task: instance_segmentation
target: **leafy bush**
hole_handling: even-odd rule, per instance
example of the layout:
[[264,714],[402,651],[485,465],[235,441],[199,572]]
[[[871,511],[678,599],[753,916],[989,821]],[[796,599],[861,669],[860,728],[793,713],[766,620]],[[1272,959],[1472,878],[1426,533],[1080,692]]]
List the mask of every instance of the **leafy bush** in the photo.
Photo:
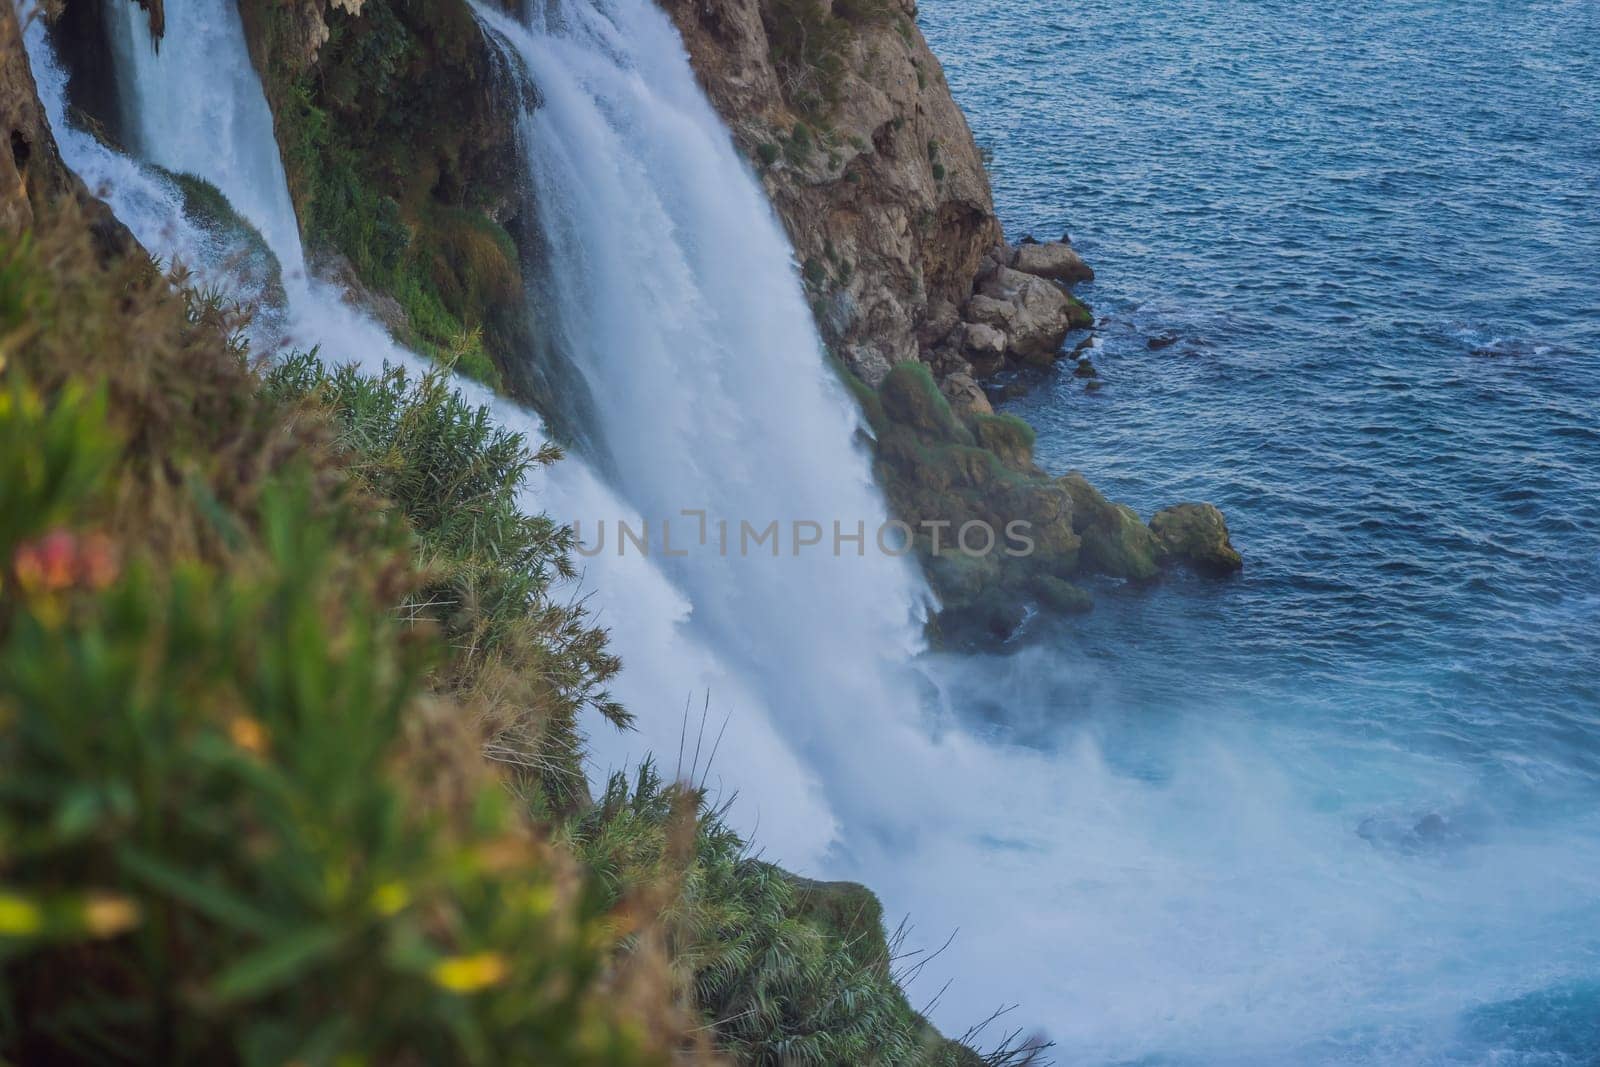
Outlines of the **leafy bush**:
[[671,958],[689,984],[718,1047],[744,1065],[927,1065],[981,1063],[968,1049],[943,1039],[912,1010],[896,982],[876,900],[866,890],[850,886],[848,906],[831,908],[840,887],[809,884],[756,857],[698,791],[666,785],[648,760],[630,777],[614,774],[602,798],[568,827],[569,842],[617,903],[658,885],[675,884],[678,889],[666,915]]
[[[643,1037],[611,1016],[599,988],[604,969],[602,911],[513,817],[507,795],[488,779],[459,826],[413,804],[412,777],[428,775],[428,763],[404,752],[404,733],[428,646],[408,641],[380,604],[338,580],[334,528],[307,511],[307,492],[292,483],[272,486],[262,501],[264,545],[254,568],[242,573],[183,563],[168,574],[137,565],[101,594],[67,569],[35,577],[16,564],[19,595],[5,606],[0,685],[8,719],[0,736],[0,830],[5,842],[0,951],[9,957],[0,1035],[25,1063],[63,1052],[88,1061],[310,1063],[420,1056],[425,1062],[645,1063]],[[58,500],[32,514],[41,518],[60,510]]]
[[351,471],[373,494],[392,502],[419,539],[416,553],[427,579],[408,602],[412,613],[439,621],[457,654],[439,678],[441,688],[472,700],[488,722],[489,752],[520,769],[558,809],[574,804],[584,789],[577,716],[591,707],[621,728],[632,719],[604,688],[621,666],[607,648],[605,632],[590,625],[584,605],[555,598],[552,585],[573,578],[573,532],[544,515],[525,515],[517,496],[531,468],[559,459],[560,451],[549,443],[533,453],[521,436],[494,425],[486,408],[470,406],[438,371],[413,381],[401,367],[372,378],[349,366],[329,371],[311,354],[284,360],[266,376],[267,395],[280,400],[310,401],[333,417],[338,442],[351,452]]

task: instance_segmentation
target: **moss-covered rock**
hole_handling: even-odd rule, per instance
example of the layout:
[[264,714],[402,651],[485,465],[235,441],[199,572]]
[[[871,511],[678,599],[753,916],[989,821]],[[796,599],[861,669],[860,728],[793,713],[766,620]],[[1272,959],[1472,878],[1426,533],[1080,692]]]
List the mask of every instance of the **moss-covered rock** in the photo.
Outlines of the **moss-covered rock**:
[[217,243],[219,265],[231,282],[233,296],[251,308],[256,320],[281,314],[287,303],[280,263],[261,233],[238,213],[215,185],[195,175],[170,171],[150,165],[177,188],[182,196],[185,215],[208,232]]
[[1093,599],[1087,591],[1067,581],[1048,575],[1042,575],[1033,580],[1032,589],[1041,605],[1063,614],[1082,614],[1093,609]]
[[1066,491],[1073,501],[1073,527],[1082,539],[1082,563],[1086,570],[1136,582],[1150,581],[1157,577],[1163,550],[1150,530],[1130,507],[1110,502],[1078,472],[1074,471],[1056,481]]
[[1037,469],[1033,463],[1034,431],[1025,421],[1015,416],[1004,414],[979,414],[972,421],[978,444],[992,452],[1008,467],[1022,473],[1034,473]]
[[[1008,636],[1022,623],[1029,602],[1069,613],[1087,610],[1087,595],[1069,582],[1080,570],[1084,542],[1076,525],[1074,493],[1033,464],[1033,429],[1015,416],[971,412],[957,416],[924,365],[907,363],[894,367],[877,391],[871,391],[847,372],[841,372],[861,401],[875,432],[876,471],[894,515],[912,528],[914,548],[943,607],[937,631],[945,639],[986,641]],[[1117,514],[1097,493],[1088,498]]]
[[935,382],[929,368],[924,363],[907,361],[892,368],[879,387],[879,397],[885,417],[895,424],[911,429],[920,439],[939,442],[970,442],[971,434],[961,424]]
[[1214,505],[1200,503],[1185,503],[1161,510],[1151,520],[1150,527],[1170,562],[1185,564],[1204,574],[1225,575],[1238,571],[1243,565],[1242,557],[1232,545],[1224,516]]

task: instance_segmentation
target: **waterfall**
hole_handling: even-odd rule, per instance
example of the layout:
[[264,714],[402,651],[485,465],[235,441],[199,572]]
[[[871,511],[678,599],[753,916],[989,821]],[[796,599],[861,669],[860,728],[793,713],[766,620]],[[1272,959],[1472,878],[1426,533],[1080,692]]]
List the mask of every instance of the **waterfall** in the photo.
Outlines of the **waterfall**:
[[[737,705],[713,685],[710,697],[718,719],[731,714],[719,759],[740,770],[736,785],[765,815],[763,846],[793,863],[817,859],[816,820],[865,814],[882,806],[870,785],[880,750],[839,744],[839,739],[913,727],[920,701],[904,665],[917,649],[924,586],[908,561],[880,552],[873,538],[888,517],[855,436],[859,415],[826,363],[785,237],[763,193],[698,87],[675,30],[662,12],[645,0],[535,4],[525,25],[483,8],[479,17],[532,74],[543,102],[523,115],[523,141],[544,258],[535,313],[584,384],[593,464],[652,528],[652,549],[661,572],[685,600],[684,626],[716,649],[742,690]],[[770,819],[803,799],[781,794],[744,752],[746,738],[780,736],[823,784],[826,813],[812,812],[812,830],[789,825],[779,837]],[[682,720],[659,705],[677,695],[656,689],[632,751],[676,749]],[[618,551],[614,514],[561,514],[593,542],[603,521],[612,527],[594,563],[609,565]],[[746,524],[758,532],[778,522],[780,557],[741,538]],[[797,521],[808,531],[822,543],[802,548],[792,543]],[[834,540],[835,526],[845,538],[865,529],[865,543]]]

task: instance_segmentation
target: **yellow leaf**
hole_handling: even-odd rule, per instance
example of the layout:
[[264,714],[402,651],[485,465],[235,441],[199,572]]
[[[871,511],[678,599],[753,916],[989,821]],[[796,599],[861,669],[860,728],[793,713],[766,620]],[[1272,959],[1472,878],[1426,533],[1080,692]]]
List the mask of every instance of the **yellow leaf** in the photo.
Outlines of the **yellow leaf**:
[[43,916],[38,906],[31,901],[9,893],[0,893],[0,936],[20,937],[38,933],[43,924]]
[[490,952],[472,955],[447,958],[433,968],[432,979],[441,988],[458,993],[474,993],[501,983],[507,977],[509,970],[505,958],[498,953]]
[[410,893],[404,885],[398,882],[390,882],[378,887],[372,895],[372,906],[381,916],[390,917],[402,910],[410,901]]

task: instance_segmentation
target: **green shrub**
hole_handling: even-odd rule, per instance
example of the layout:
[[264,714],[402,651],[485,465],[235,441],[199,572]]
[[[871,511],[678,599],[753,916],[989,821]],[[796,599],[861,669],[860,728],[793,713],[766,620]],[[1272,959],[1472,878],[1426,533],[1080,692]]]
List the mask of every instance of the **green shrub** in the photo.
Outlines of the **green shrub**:
[[[832,909],[817,889],[752,856],[746,843],[724,823],[719,812],[707,809],[703,793],[665,785],[647,760],[631,778],[615,774],[594,807],[568,828],[568,840],[616,902],[661,881],[676,881],[679,887],[667,933],[675,962],[692,983],[698,1006],[719,1047],[740,1064],[889,1065],[961,1063],[968,1051],[942,1039],[911,1009],[895,980],[876,899],[858,886],[851,897],[872,902],[868,908]],[[685,855],[675,844],[682,830],[693,830]]]
[[375,495],[393,503],[416,535],[426,581],[409,600],[409,612],[438,621],[458,654],[441,680],[449,691],[494,698],[485,708],[489,750],[525,773],[558,808],[574,804],[584,787],[577,719],[583,709],[592,708],[621,728],[632,719],[604,688],[621,666],[608,649],[606,633],[590,624],[585,606],[557,596],[552,586],[574,578],[572,530],[542,514],[529,516],[520,509],[518,495],[531,469],[558,460],[560,451],[548,443],[535,452],[521,436],[495,425],[487,408],[469,405],[437,371],[414,380],[400,367],[372,377],[348,366],[328,371],[315,356],[301,354],[282,362],[266,376],[267,395],[285,401],[310,400],[333,416],[339,442],[352,453],[352,473]]
[[777,144],[769,142],[764,142],[757,146],[757,157],[762,166],[769,167],[776,163],[780,156],[781,150]]
[[861,24],[888,16],[888,7],[884,0],[834,0],[831,13],[821,0],[770,0],[762,5],[762,16],[785,99],[800,112],[817,119],[831,113],[838,104],[847,68],[847,52]]

